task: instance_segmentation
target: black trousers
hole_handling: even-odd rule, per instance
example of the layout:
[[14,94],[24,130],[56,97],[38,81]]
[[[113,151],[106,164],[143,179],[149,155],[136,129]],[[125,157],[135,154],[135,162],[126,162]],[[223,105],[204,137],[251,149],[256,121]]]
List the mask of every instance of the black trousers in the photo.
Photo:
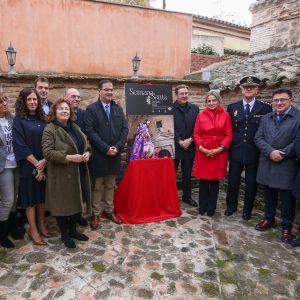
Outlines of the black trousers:
[[69,216],[56,216],[57,223],[61,233],[61,237],[64,238],[68,236],[70,235],[68,234],[73,234],[77,232],[76,228],[76,224],[81,214],[79,213]]
[[219,180],[208,180],[200,179],[199,186],[199,213],[203,213],[207,212],[209,214],[213,214],[214,213],[216,208],[219,191]]
[[278,195],[280,196],[281,204],[281,225],[282,229],[290,229],[292,228],[295,215],[296,199],[292,194],[291,190],[274,189],[264,185],[264,198],[265,206],[264,211],[265,215],[265,219],[273,222],[275,219],[277,204],[278,199]]
[[243,213],[246,214],[251,215],[253,207],[256,194],[257,185],[256,180],[257,171],[258,167],[258,163],[245,164],[231,160],[229,163],[228,182],[227,194],[226,199],[227,208],[234,209],[232,210],[237,210],[239,190],[241,175],[243,170],[245,170],[245,187],[244,204]]
[[183,199],[188,199],[191,195],[191,177],[194,159],[193,158],[191,159],[187,154],[183,159],[179,160],[178,159],[174,159],[175,172],[176,170],[176,173],[180,162],[182,174],[182,183]]

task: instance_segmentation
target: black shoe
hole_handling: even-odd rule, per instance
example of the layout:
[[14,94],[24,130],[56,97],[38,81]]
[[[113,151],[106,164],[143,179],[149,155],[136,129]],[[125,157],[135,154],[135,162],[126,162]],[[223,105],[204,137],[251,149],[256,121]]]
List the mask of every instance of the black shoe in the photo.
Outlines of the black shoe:
[[77,221],[78,225],[84,227],[88,226],[88,222],[81,214]]
[[207,212],[207,216],[209,217],[213,217],[215,212],[214,211],[212,212]]
[[16,246],[7,238],[6,238],[0,242],[0,245],[5,248],[13,248]]
[[193,207],[198,207],[198,205],[196,201],[192,199],[191,195],[190,197],[186,198],[182,198],[182,201],[188,204]]
[[76,231],[72,233],[70,233],[70,237],[76,239],[80,241],[88,241],[89,239],[89,237],[84,234],[81,233],[77,231]]
[[64,244],[67,248],[73,249],[76,248],[76,244],[75,243],[69,236],[64,236],[66,237],[62,237],[61,239]]
[[18,225],[18,217],[16,212],[11,212],[8,219],[7,224],[8,235],[9,234],[10,234],[14,240],[19,240],[24,239],[24,236],[26,232],[24,226],[20,225]]
[[291,241],[291,245],[294,247],[299,247],[300,245],[300,237],[299,237],[295,239],[294,239]]
[[233,215],[234,212],[236,212],[236,209],[231,208],[227,208],[224,213],[225,216],[228,216]]
[[243,213],[242,215],[242,219],[245,220],[250,220],[251,218],[251,214]]
[[201,215],[205,215],[206,211],[204,210],[199,210],[199,214]]

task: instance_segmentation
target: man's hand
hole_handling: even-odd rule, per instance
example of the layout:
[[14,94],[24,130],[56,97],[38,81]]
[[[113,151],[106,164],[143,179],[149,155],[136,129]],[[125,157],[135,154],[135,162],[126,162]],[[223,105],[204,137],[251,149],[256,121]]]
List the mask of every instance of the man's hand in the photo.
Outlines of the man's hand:
[[118,152],[117,148],[115,146],[111,146],[107,152],[106,155],[111,156],[115,156]]
[[273,150],[270,154],[270,159],[275,162],[278,162],[282,160],[284,155],[285,155],[285,152],[278,150]]
[[187,150],[191,144],[193,140],[191,139],[193,138],[189,138],[184,140],[179,140],[179,142],[178,142],[181,147],[185,150]]

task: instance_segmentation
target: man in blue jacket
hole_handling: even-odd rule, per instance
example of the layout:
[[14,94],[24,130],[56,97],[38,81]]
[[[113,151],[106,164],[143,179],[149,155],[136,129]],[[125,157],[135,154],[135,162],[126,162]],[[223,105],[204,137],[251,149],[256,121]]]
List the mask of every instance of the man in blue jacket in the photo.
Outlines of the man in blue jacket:
[[238,198],[241,174],[245,169],[245,183],[244,204],[242,216],[243,220],[249,220],[251,216],[257,188],[256,178],[259,156],[259,151],[254,142],[254,138],[255,134],[258,129],[262,116],[272,111],[271,106],[256,99],[260,82],[259,78],[252,76],[245,76],[240,81],[240,87],[244,98],[227,106],[227,111],[229,112],[232,124],[233,138],[232,143],[229,149],[229,163],[228,184],[226,200],[227,207],[224,214],[228,217],[237,211]]

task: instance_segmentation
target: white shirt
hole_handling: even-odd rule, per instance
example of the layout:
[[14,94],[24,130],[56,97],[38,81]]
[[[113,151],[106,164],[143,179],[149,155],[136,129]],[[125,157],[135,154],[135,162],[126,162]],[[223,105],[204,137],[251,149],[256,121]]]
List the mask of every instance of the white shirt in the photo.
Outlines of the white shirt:
[[13,150],[13,145],[12,140],[13,142],[12,133],[12,126],[11,126],[6,118],[0,118],[0,126],[1,126],[5,136],[6,144],[6,157],[5,168],[16,168],[17,166],[16,159],[15,161],[15,156]]
[[249,104],[250,106],[250,112],[251,112],[256,100],[257,99],[253,99],[251,102],[247,103],[243,98],[243,102],[244,110],[246,109],[246,104]]

